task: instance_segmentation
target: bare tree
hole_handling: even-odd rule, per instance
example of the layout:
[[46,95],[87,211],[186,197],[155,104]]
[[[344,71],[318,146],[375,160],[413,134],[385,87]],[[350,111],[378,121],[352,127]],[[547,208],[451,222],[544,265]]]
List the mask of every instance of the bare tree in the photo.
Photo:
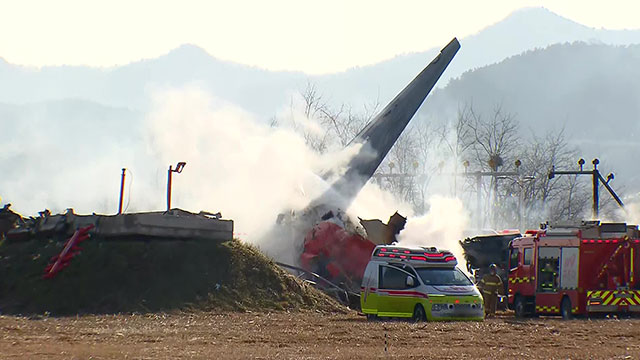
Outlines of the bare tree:
[[[331,107],[319,92],[315,84],[308,82],[304,90],[300,92],[303,107],[302,112],[306,120],[316,124],[320,127],[321,131],[309,131],[297,125],[294,117],[294,129],[299,132],[304,137],[306,142],[311,148],[320,153],[324,152],[333,144],[342,146],[346,146],[372,118],[379,107],[379,103],[377,100],[369,105],[365,105],[362,112],[354,111],[352,107],[342,104],[336,107]],[[291,107],[294,108],[293,101]]]
[[[471,167],[482,171],[518,172],[516,176],[503,177],[492,176],[483,188],[485,213],[493,213],[493,225],[497,227],[515,227],[518,217],[523,216],[527,226],[534,226],[543,219],[554,221],[576,220],[584,217],[589,203],[588,188],[587,184],[574,177],[556,177],[550,180],[547,176],[552,167],[570,168],[575,165],[577,154],[576,150],[568,145],[564,131],[549,132],[540,137],[533,134],[525,139],[519,137],[519,124],[515,116],[503,110],[502,106],[496,106],[490,117],[486,117],[476,112],[471,105],[466,105],[459,113],[456,131],[458,135],[454,140],[458,145],[458,151],[472,158]],[[453,156],[456,152],[453,146],[445,143]],[[466,191],[477,191],[472,189],[468,186]],[[514,164],[519,159],[519,167]]]
[[504,165],[504,160],[512,155],[518,144],[518,123],[514,115],[503,111],[502,106],[499,105],[494,108],[493,114],[489,117],[485,117],[475,112],[472,106],[469,106],[467,110],[463,112],[468,118],[464,123],[468,130],[464,132],[465,136],[471,137],[472,144],[470,146],[474,154],[477,165],[482,169],[487,169],[496,170]]
[[[452,123],[441,126],[439,131],[440,141],[438,145],[443,151],[444,158],[451,159],[454,174],[460,173],[460,167],[468,158],[469,152],[474,144],[474,140],[469,123],[473,117],[470,115],[471,106],[465,106],[458,109],[456,120]],[[458,196],[458,176],[455,175],[453,180],[453,196]],[[467,181],[466,187],[468,188],[469,184]],[[469,180],[463,177],[463,180]]]
[[[458,140],[461,145],[465,146],[466,154],[471,157],[470,168],[481,171],[491,171],[495,172],[514,169],[512,163],[506,160],[513,158],[515,151],[518,147],[518,131],[519,125],[516,118],[513,114],[503,111],[502,105],[497,105],[490,116],[485,116],[475,111],[472,105],[468,104],[463,107],[458,116]],[[507,198],[498,193],[498,177],[493,175],[488,183],[483,182],[484,212],[492,214],[492,225],[496,227],[502,214],[510,210],[505,205]]]
[[307,118],[311,118],[315,117],[318,113],[323,111],[327,106],[326,102],[324,101],[323,96],[319,93],[315,84],[308,81],[304,90],[300,92],[300,96],[301,95],[304,102],[304,114]]
[[533,226],[532,222],[538,222],[542,219],[553,221],[574,221],[583,218],[588,209],[589,199],[588,184],[575,176],[555,177],[549,180],[548,173],[554,167],[568,169],[576,168],[577,151],[567,144],[564,129],[556,132],[549,131],[543,136],[532,135],[528,141],[522,146],[519,157],[522,162],[521,172],[530,176],[534,176],[535,180],[527,183],[524,189],[523,205],[526,219],[538,219],[528,221],[528,225]]
[[[418,213],[423,211],[431,180],[443,168],[439,158],[453,164],[453,173],[458,174],[464,159],[470,161],[469,171],[500,171],[517,172],[516,176],[502,177],[494,176],[485,181],[482,189],[483,213],[493,214],[495,227],[515,227],[518,218],[522,216],[527,227],[532,227],[545,220],[557,221],[578,220],[587,217],[590,207],[590,182],[574,176],[563,176],[549,179],[547,175],[552,167],[569,169],[576,166],[577,151],[568,144],[564,131],[548,132],[541,136],[531,135],[522,140],[519,135],[520,126],[516,117],[497,105],[489,115],[477,113],[471,105],[465,105],[459,109],[455,120],[439,127],[430,122],[422,121],[411,123],[391,150],[375,175],[381,186],[403,200],[413,205]],[[296,120],[292,103],[292,127],[300,133],[311,148],[320,153],[324,152],[333,146],[346,146],[372,118],[379,111],[379,101],[374,102],[358,111],[347,105],[330,106],[314,84],[309,82],[304,90],[300,92],[301,101],[297,112],[303,114],[304,118]],[[452,188],[454,196],[466,197],[468,203],[477,191],[473,178],[466,182],[458,195],[459,186],[454,179]],[[319,127],[312,132],[302,121],[311,121]],[[272,126],[279,126],[282,121],[273,117],[270,122]],[[608,209],[612,206],[604,198],[602,207]],[[514,165],[516,159],[520,160],[518,166]]]

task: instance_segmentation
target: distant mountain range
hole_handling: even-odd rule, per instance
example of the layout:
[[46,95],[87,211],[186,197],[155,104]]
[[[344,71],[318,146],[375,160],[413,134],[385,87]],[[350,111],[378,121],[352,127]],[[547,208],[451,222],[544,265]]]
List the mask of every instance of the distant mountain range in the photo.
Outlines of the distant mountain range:
[[[307,81],[317,84],[321,93],[335,103],[347,103],[355,106],[378,99],[383,103],[391,98],[437,54],[439,47],[424,52],[402,55],[374,65],[354,68],[337,74],[311,76],[298,72],[276,72],[219,60],[195,45],[184,45],[162,56],[117,67],[104,69],[76,66],[60,66],[35,69],[7,63],[0,59],[0,103],[16,103],[20,104],[72,98],[91,101],[107,106],[120,107],[144,111],[148,105],[149,95],[156,88],[182,86],[195,83],[220,98],[236,104],[266,119],[289,102],[291,94],[304,88]],[[587,27],[561,17],[543,8],[529,8],[515,12],[502,21],[462,40],[462,48],[438,85],[445,86],[449,79],[470,70],[495,63],[528,50],[545,47],[552,44],[578,41],[616,45],[640,43],[640,30],[600,30]]]

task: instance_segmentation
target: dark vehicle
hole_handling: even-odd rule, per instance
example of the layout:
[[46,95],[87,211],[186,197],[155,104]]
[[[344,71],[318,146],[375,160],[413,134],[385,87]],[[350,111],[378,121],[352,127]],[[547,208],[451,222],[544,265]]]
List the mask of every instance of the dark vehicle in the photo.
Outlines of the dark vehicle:
[[503,281],[505,294],[507,293],[508,277],[509,245],[512,240],[522,236],[518,231],[506,231],[500,234],[480,235],[467,238],[460,242],[469,273],[473,274],[476,280],[480,280],[485,274],[489,272],[489,265],[496,264],[498,268],[497,273]]

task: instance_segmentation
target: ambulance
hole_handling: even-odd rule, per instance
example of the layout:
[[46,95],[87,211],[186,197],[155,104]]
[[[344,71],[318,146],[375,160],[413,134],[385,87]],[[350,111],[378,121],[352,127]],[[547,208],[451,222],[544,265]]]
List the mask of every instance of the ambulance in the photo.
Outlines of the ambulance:
[[481,294],[470,278],[457,267],[457,260],[451,252],[433,247],[404,247],[393,245],[379,245],[374,250],[365,270],[361,287],[361,310],[370,319],[381,317],[411,318],[416,321],[459,320],[484,320],[483,300]]

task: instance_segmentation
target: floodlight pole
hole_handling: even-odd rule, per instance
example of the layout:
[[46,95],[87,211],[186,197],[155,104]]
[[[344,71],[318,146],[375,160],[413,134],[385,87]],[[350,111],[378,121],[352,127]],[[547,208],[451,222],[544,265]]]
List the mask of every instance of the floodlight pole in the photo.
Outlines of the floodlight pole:
[[624,209],[624,205],[622,201],[608,183],[610,179],[613,179],[613,173],[609,174],[608,180],[605,180],[600,173],[597,167],[600,161],[597,158],[592,161],[593,166],[593,170],[583,170],[583,166],[585,163],[584,159],[579,159],[578,164],[580,167],[580,171],[556,171],[554,167],[548,172],[548,177],[551,181],[556,175],[591,175],[592,177],[593,194],[592,213],[593,219],[599,219],[599,183],[601,182],[620,207]]
[[599,171],[597,168],[598,163],[599,163],[598,159],[594,159],[593,164],[594,166],[592,172],[592,189],[593,197],[592,212],[594,219],[598,219],[599,217]]
[[482,188],[482,177],[489,177],[493,178],[494,184],[494,196],[493,223],[494,228],[497,224],[497,196],[498,186],[497,182],[500,177],[515,176],[520,176],[519,168],[521,164],[520,160],[516,160],[515,164],[516,166],[516,171],[497,171],[497,166],[492,166],[492,171],[485,172],[481,171],[469,172],[468,169],[470,165],[469,161],[465,160],[463,163],[464,169],[464,173],[453,174],[454,176],[475,177],[476,183],[476,206],[477,208],[476,213],[478,224],[477,223],[478,229],[482,229],[483,225],[483,219],[481,206],[482,194],[481,196]]
[[494,182],[494,197],[493,222],[492,226],[496,227],[497,219],[497,193],[498,187],[497,182],[499,177],[512,176],[516,176],[520,173],[511,171],[494,171],[484,172],[480,171],[472,172],[464,172],[458,175],[468,177],[475,177],[476,181],[477,205],[476,215],[478,220],[478,229],[481,229],[483,225],[483,220],[481,208],[482,177],[492,177]]
[[167,201],[166,199],[167,205],[167,210],[168,212],[171,208],[171,198],[172,178],[172,171],[173,173],[172,165],[170,165],[168,171],[167,190]]
[[183,171],[182,170],[186,164],[186,162],[179,162],[176,166],[175,170],[170,164],[168,171],[167,190],[167,210],[168,212],[171,208],[171,201],[172,179],[172,174],[173,172],[180,173]]

